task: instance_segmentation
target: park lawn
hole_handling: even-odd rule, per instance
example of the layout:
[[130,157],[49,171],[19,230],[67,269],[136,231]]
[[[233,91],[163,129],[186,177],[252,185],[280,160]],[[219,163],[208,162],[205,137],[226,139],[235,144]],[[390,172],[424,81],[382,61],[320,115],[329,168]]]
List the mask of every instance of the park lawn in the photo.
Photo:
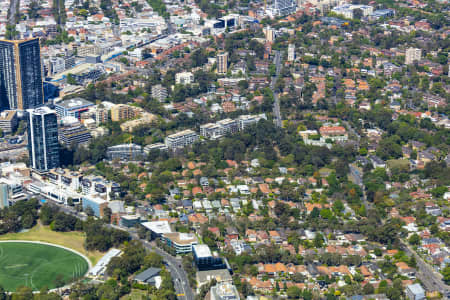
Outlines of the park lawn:
[[48,226],[44,226],[39,223],[28,231],[24,232],[16,233],[11,233],[0,235],[0,240],[17,240],[40,241],[63,246],[77,251],[81,253],[86,256],[90,260],[93,265],[102,257],[104,253],[97,251],[88,251],[84,249],[85,234],[81,232],[60,232],[52,231]]

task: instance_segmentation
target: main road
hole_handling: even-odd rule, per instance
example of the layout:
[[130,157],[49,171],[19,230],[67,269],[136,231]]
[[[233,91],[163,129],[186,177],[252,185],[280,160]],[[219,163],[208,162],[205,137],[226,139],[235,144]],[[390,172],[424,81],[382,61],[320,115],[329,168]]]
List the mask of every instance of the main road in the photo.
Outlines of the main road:
[[[182,266],[182,261],[164,251],[148,241],[144,239],[140,239],[137,234],[133,229],[129,229],[113,225],[108,223],[107,227],[114,228],[120,230],[127,231],[130,235],[133,240],[140,240],[146,249],[153,251],[162,256],[165,264],[171,275],[174,280],[174,285],[178,300],[194,300],[195,296],[193,291],[190,286],[188,276],[186,272]],[[60,204],[53,201],[47,201],[48,203],[56,206],[63,212],[74,216],[85,221],[86,217],[78,213],[71,207]]]
[[20,0],[12,0],[10,1],[9,12],[8,21],[9,25],[15,25],[16,23],[16,16],[18,12],[18,9],[20,4]]
[[401,240],[401,244],[404,251],[409,255],[415,257],[417,265],[417,278],[421,280],[426,289],[430,291],[439,291],[443,295],[444,299],[450,299],[450,286],[446,285],[443,281],[442,275],[434,270],[432,266],[431,266],[422,259],[405,241]]
[[276,72],[275,76],[272,77],[272,81],[271,82],[270,87],[273,93],[274,98],[274,102],[273,111],[275,119],[275,123],[277,127],[282,127],[282,122],[280,109],[280,105],[279,101],[278,92],[275,91],[275,86],[276,82],[278,79],[281,69],[281,52],[279,51],[275,51],[274,63],[276,67]]

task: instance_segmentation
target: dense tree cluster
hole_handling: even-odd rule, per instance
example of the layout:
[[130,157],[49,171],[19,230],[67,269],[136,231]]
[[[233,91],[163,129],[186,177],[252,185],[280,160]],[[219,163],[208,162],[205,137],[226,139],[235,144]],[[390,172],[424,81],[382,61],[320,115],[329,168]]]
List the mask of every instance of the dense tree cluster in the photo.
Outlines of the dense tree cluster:
[[18,232],[23,229],[28,229],[34,226],[38,217],[38,213],[39,203],[37,199],[32,199],[28,201],[24,200],[18,201],[11,206],[4,208],[0,210],[0,220],[2,220],[0,223],[0,234],[3,234],[11,232]]

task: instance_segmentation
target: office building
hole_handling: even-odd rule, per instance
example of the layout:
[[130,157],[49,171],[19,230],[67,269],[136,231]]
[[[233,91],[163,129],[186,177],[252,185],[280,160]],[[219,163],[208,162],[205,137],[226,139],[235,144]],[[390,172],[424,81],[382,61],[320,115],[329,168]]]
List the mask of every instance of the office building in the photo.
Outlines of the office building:
[[64,58],[60,57],[51,57],[48,61],[47,71],[47,75],[49,76],[57,74],[63,72],[65,69],[65,62]]
[[164,233],[165,234],[172,233],[172,231],[168,221],[148,221],[150,222],[145,222],[140,224],[150,231],[152,239],[153,238],[162,237]]
[[55,111],[47,107],[41,107],[39,108],[27,110],[28,114],[28,145],[30,161],[30,164],[33,169],[38,172],[46,172],[53,168],[59,167],[60,159],[59,154],[58,133],[57,116]]
[[165,138],[165,142],[166,146],[170,149],[184,148],[184,147],[192,144],[199,140],[199,135],[192,130],[188,129],[183,131],[170,135]]
[[2,209],[9,206],[9,189],[8,184],[4,183],[0,183],[0,209]]
[[138,160],[143,159],[144,155],[144,153],[141,146],[140,145],[132,144],[122,144],[113,146],[107,148],[107,156],[109,160],[117,159],[134,160]]
[[18,123],[17,112],[13,110],[8,110],[0,113],[0,129],[4,132],[2,133],[8,134],[13,133],[16,129]]
[[412,284],[407,286],[406,289],[406,297],[410,300],[419,300],[426,299],[425,295],[425,291],[419,283],[415,283],[417,284]]
[[89,108],[94,106],[94,104],[82,98],[77,97],[72,99],[66,100],[61,101],[57,103],[55,103],[55,109],[60,119],[69,116],[77,118],[79,120],[81,120],[81,114],[89,110]]
[[295,59],[295,45],[293,44],[289,44],[288,49],[288,61],[294,61]]
[[296,10],[296,2],[293,0],[275,0],[274,7],[274,9],[277,15],[283,16],[284,15],[288,15],[294,13]]
[[226,52],[222,52],[217,55],[217,73],[220,74],[226,74],[228,70],[228,53]]
[[421,59],[421,49],[417,48],[408,48],[405,53],[405,64],[412,64],[416,61],[420,61]]
[[209,270],[220,269],[225,268],[225,264],[223,260],[216,253],[212,253],[210,249],[207,245],[203,244],[192,245],[193,257],[194,255],[194,260],[199,270]]
[[180,84],[185,85],[193,83],[194,79],[194,77],[193,73],[189,72],[180,72],[175,75],[175,78],[176,84]]
[[168,95],[167,88],[166,88],[160,84],[158,84],[152,87],[152,98],[153,98],[161,102],[162,102],[166,99]]
[[37,107],[43,104],[44,98],[39,38],[20,41],[14,41],[0,40],[0,110],[15,109],[25,110]]
[[192,247],[197,244],[198,244],[198,240],[194,233],[183,233],[175,232],[173,233],[166,233],[162,235],[163,239],[169,247],[171,247],[175,249],[176,254],[180,254],[193,252],[192,251]]
[[94,216],[99,217],[103,217],[104,209],[108,206],[108,202],[107,201],[100,198],[91,197],[83,197],[82,199],[82,203],[83,211],[87,211],[90,210],[92,211]]
[[210,296],[211,294],[210,299],[213,300],[240,300],[240,297],[238,292],[235,286],[232,284],[228,282],[221,282],[214,285],[216,286],[211,287]]
[[72,147],[87,143],[92,139],[90,132],[84,125],[77,123],[79,124],[70,124],[66,126],[62,126],[59,130],[59,141],[68,147]]

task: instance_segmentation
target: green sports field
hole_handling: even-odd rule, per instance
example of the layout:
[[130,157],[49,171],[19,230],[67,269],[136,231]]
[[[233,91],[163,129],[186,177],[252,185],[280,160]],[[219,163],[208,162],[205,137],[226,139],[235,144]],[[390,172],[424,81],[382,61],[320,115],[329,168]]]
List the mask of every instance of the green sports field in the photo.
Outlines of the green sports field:
[[49,245],[21,242],[2,242],[0,245],[0,285],[4,287],[6,291],[15,291],[17,287],[24,286],[30,287],[34,290],[39,290],[46,285],[50,289],[62,286],[73,281],[75,279],[83,276],[87,271],[89,266],[83,257],[65,249]]

